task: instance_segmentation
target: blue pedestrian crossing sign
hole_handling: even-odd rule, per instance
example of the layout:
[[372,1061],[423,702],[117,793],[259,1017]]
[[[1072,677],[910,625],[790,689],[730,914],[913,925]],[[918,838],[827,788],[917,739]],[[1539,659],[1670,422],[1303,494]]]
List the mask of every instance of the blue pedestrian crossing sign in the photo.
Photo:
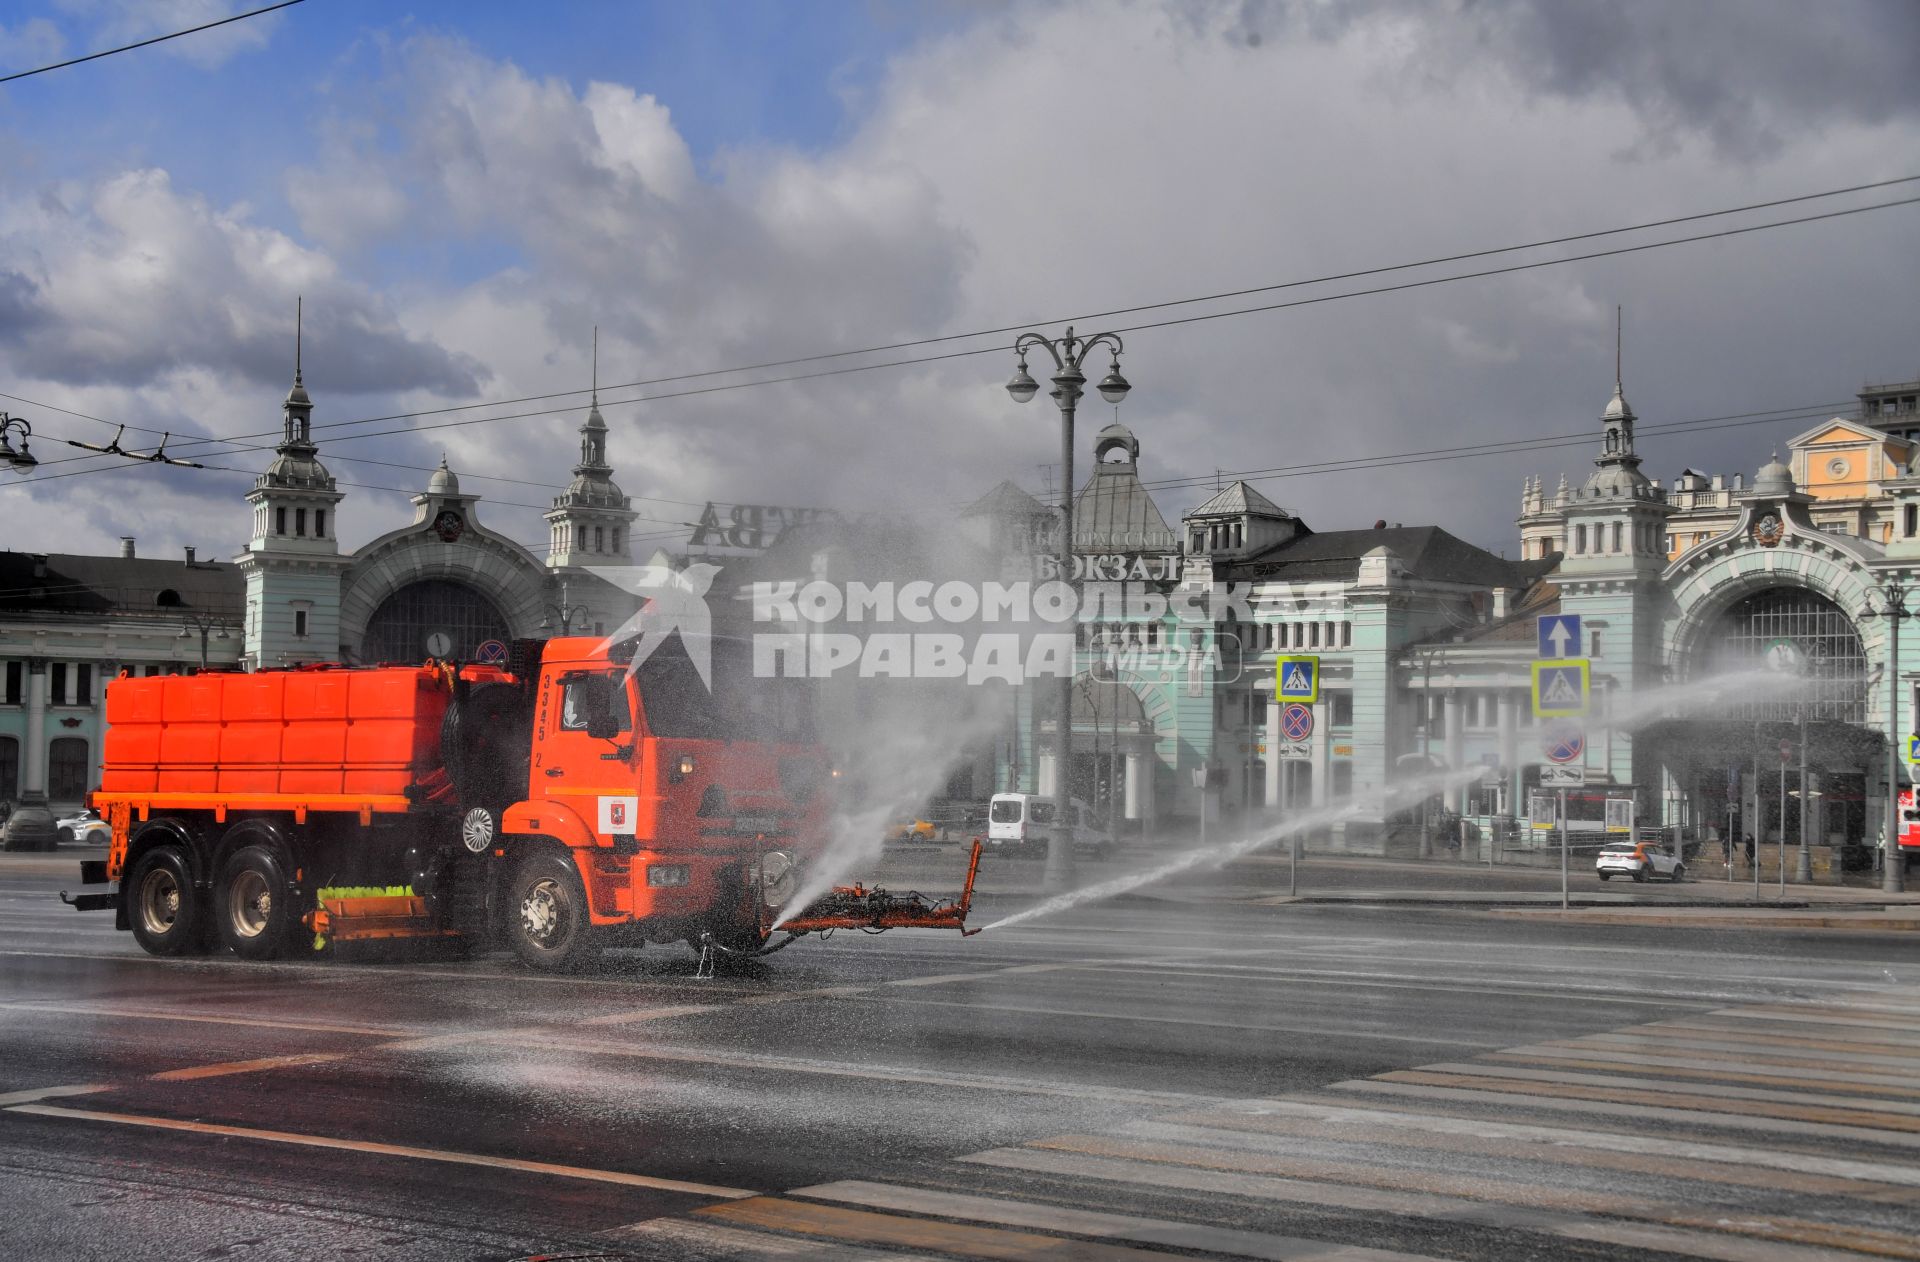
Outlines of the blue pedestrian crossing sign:
[[1534,716],[1543,718],[1584,716],[1588,708],[1590,665],[1587,659],[1548,659],[1532,663],[1532,703]]
[[1582,620],[1579,614],[1550,614],[1537,617],[1538,657],[1544,659],[1566,659],[1579,652],[1582,644]]
[[1920,764],[1920,735],[1910,735],[1908,739],[1907,760],[1913,764]]
[[1276,660],[1275,693],[1276,700],[1282,703],[1295,702],[1314,705],[1318,699],[1320,672],[1320,662],[1318,656],[1278,656]]

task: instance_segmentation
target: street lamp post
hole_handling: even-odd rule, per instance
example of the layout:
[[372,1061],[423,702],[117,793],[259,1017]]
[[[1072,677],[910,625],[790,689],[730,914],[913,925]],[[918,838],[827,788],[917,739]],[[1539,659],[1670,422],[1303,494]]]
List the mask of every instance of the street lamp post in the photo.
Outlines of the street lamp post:
[[198,633],[200,666],[203,671],[210,667],[209,643],[210,632],[215,639],[224,640],[230,639],[225,620],[216,616],[187,613],[183,617],[183,623],[179,638],[185,640],[192,640],[196,629]]
[[1904,857],[1899,846],[1898,767],[1902,743],[1901,736],[1899,647],[1900,623],[1915,615],[1906,604],[1907,590],[1897,577],[1891,577],[1876,589],[1881,598],[1882,608],[1876,610],[1870,602],[1860,613],[1863,618],[1885,618],[1889,621],[1890,642],[1887,668],[1889,705],[1888,726],[1886,823],[1883,844],[1883,892],[1892,893],[1904,892]]
[[[1117,405],[1131,390],[1118,365],[1123,343],[1116,333],[1100,333],[1085,339],[1076,338],[1070,325],[1062,337],[1054,340],[1034,331],[1021,334],[1015,342],[1018,365],[1006,388],[1014,400],[1025,404],[1038,393],[1038,384],[1028,371],[1026,356],[1029,349],[1043,349],[1056,365],[1050,393],[1061,415],[1062,498],[1057,553],[1061,582],[1072,583],[1074,466],[1074,423],[1076,404],[1084,392],[1086,379],[1081,367],[1087,352],[1104,343],[1111,347],[1111,369],[1097,387],[1103,399]],[[1056,824],[1050,836],[1042,885],[1045,892],[1058,892],[1070,886],[1073,875],[1071,827],[1071,700],[1075,662],[1060,681],[1057,695],[1055,800]]]
[[[30,424],[22,418],[13,417],[4,412],[0,412],[0,463],[22,477],[32,472],[40,462],[31,454],[27,440],[32,432]],[[20,443],[17,450],[13,445],[9,435],[15,432],[20,435]]]
[[568,602],[566,585],[563,580],[559,605],[549,605],[538,628],[543,632],[553,632],[556,628],[555,617],[559,619],[558,627],[561,637],[572,635],[572,623],[577,618],[583,619],[591,612],[586,604],[572,604]]

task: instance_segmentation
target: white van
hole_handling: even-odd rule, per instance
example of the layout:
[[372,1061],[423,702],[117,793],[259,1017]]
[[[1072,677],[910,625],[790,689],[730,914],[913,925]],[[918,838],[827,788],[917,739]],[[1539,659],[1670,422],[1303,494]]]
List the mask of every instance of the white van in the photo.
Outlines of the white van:
[[[1028,850],[1043,853],[1055,829],[1055,800],[1050,796],[1022,793],[994,794],[990,802],[986,843],[990,851],[1010,852]],[[1095,858],[1104,860],[1112,855],[1116,843],[1090,807],[1076,798],[1069,806],[1074,818],[1070,832],[1077,853],[1089,853]]]

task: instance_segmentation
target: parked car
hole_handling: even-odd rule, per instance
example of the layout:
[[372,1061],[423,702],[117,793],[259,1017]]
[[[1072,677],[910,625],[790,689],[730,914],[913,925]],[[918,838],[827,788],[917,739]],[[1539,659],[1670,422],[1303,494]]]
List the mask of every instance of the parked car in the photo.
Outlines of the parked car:
[[71,844],[75,843],[105,846],[111,839],[111,826],[103,820],[90,808],[83,808],[80,812],[57,819],[56,824],[57,839],[60,844]]
[[[1022,793],[994,794],[990,804],[986,847],[990,850],[1012,852],[1035,850],[1043,853],[1055,832],[1055,802],[1053,797]],[[1087,854],[1101,861],[1109,858],[1116,848],[1116,841],[1085,802],[1076,799],[1069,805],[1073,815],[1069,830],[1076,854]]]
[[1650,842],[1616,842],[1603,846],[1596,859],[1596,870],[1600,879],[1604,881],[1617,874],[1630,876],[1635,882],[1643,882],[1650,876],[1662,876],[1676,882],[1685,878],[1685,864],[1662,844]]

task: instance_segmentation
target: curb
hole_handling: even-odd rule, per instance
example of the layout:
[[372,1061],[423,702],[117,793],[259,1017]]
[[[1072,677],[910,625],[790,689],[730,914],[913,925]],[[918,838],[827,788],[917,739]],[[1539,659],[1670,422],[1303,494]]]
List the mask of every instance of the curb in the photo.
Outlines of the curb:
[[1575,923],[1656,927],[1711,928],[1763,928],[1777,930],[1855,931],[1860,932],[1920,932],[1920,917],[1878,915],[1790,915],[1764,916],[1752,914],[1708,917],[1664,914],[1660,912],[1642,913],[1610,909],[1567,911],[1501,907],[1487,909],[1490,916],[1508,919],[1549,919]]

